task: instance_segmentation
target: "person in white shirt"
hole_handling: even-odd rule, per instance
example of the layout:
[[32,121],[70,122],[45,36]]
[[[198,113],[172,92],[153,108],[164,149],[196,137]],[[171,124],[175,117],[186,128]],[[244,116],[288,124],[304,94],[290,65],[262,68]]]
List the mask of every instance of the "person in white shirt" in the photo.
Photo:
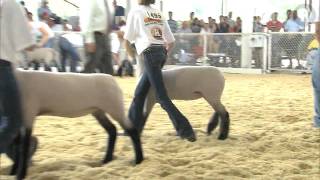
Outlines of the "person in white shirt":
[[141,134],[146,119],[143,119],[143,109],[146,96],[152,84],[156,92],[157,97],[162,108],[166,110],[179,136],[193,142],[196,140],[194,132],[186,117],[177,109],[168,96],[163,81],[162,72],[161,70],[167,58],[167,53],[172,49],[175,40],[168,24],[163,15],[160,11],[153,8],[150,5],[155,3],[155,0],[138,0],[139,4],[137,8],[130,11],[127,20],[127,24],[124,37],[127,51],[130,57],[134,57],[134,53],[129,44],[134,42],[138,55],[144,60],[144,70],[135,91],[134,97],[129,110],[129,118]]
[[84,68],[83,73],[93,73],[97,68],[102,73],[113,74],[112,57],[110,44],[109,39],[109,34],[111,30],[112,22],[112,17],[107,0],[87,0],[85,1],[81,1],[80,10],[80,23],[81,29],[84,35],[85,41],[85,46],[87,54],[88,60]]
[[18,52],[31,47],[34,43],[31,34],[27,19],[24,13],[22,6],[15,1],[11,0],[0,0],[0,153],[5,152],[14,139],[19,134],[19,130],[22,126],[22,116],[20,94],[14,74],[14,67],[17,62],[16,56]]

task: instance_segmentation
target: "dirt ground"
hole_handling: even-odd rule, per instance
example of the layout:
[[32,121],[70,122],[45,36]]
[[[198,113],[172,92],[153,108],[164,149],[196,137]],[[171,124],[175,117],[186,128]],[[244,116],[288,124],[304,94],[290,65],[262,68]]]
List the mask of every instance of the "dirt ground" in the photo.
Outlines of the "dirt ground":
[[[106,146],[106,133],[91,116],[72,119],[52,117],[38,117],[34,133],[40,140],[39,148],[33,159],[33,164],[30,168],[28,179],[33,180],[71,180],[130,179],[140,180],[167,179],[171,180],[220,179],[235,180],[240,179],[287,180],[318,180],[320,176],[320,130],[313,127],[312,121],[313,107],[312,90],[310,80],[310,75],[259,75],[225,74],[226,80],[226,86],[223,97],[223,102],[230,113],[231,121],[230,137],[224,141],[217,140],[217,131],[208,137],[205,132],[208,121],[213,112],[205,100],[201,99],[193,101],[175,101],[176,105],[188,118],[196,132],[198,140],[193,143],[178,138],[168,117],[159,105],[155,106],[144,131],[142,138],[145,157],[145,161],[141,165],[135,166],[131,163],[134,158],[132,144],[128,137],[118,136],[115,152],[115,160],[104,166],[100,165]],[[116,78],[124,92],[126,108],[128,108],[135,86],[135,78],[126,78]],[[0,179],[11,179],[5,175],[9,170],[11,162],[3,155],[1,161]],[[117,129],[122,132],[121,128]]]

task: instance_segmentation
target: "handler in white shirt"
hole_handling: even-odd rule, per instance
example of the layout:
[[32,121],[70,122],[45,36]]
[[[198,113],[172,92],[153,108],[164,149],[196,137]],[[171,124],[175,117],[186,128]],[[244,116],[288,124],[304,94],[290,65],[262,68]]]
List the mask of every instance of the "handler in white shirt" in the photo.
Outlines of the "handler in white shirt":
[[18,52],[30,47],[34,44],[26,16],[25,16],[23,8],[15,0],[0,0],[0,153],[4,153],[17,135],[22,125],[22,115],[19,90],[17,84],[14,74],[14,64],[17,63],[15,58]]
[[190,141],[195,141],[195,135],[191,126],[186,117],[177,109],[168,96],[163,81],[161,70],[167,58],[167,52],[171,50],[175,40],[168,24],[163,15],[160,11],[153,8],[149,5],[155,3],[155,0],[138,0],[139,6],[129,12],[124,38],[126,43],[126,48],[128,53],[131,57],[135,57],[129,44],[134,42],[136,47],[139,58],[143,58],[144,64],[144,69],[143,74],[136,88],[133,100],[129,110],[129,118],[133,123],[140,133],[143,129],[146,119],[143,115],[143,109],[146,96],[152,84],[156,92],[157,97],[161,106],[168,114],[179,136]]
[[96,67],[102,73],[113,74],[112,57],[109,39],[109,34],[111,30],[112,17],[107,0],[82,0],[80,8],[80,26],[85,38],[85,46],[87,54],[88,60],[84,68],[84,73],[91,73],[95,72]]

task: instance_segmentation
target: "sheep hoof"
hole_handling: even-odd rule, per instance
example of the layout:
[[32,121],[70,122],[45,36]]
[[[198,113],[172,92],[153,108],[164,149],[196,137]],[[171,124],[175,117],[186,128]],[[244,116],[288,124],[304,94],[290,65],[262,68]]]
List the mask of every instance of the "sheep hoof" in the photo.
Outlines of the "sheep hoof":
[[221,133],[218,138],[218,140],[224,140],[228,138],[228,135],[224,133]]
[[195,134],[192,134],[189,136],[182,137],[180,138],[185,139],[191,142],[195,142],[197,140]]
[[106,164],[113,160],[114,158],[112,156],[110,157],[105,158],[102,162],[104,164]]
[[141,164],[144,159],[142,158],[138,158],[140,159],[137,159],[131,162],[131,164],[136,165],[137,165]]

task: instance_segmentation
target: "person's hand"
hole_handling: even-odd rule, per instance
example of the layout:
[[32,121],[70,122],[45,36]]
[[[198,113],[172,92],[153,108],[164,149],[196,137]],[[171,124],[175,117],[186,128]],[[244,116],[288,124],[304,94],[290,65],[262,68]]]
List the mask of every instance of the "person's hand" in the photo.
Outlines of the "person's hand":
[[94,43],[86,43],[85,46],[86,51],[90,53],[92,53],[96,52],[96,44]]

